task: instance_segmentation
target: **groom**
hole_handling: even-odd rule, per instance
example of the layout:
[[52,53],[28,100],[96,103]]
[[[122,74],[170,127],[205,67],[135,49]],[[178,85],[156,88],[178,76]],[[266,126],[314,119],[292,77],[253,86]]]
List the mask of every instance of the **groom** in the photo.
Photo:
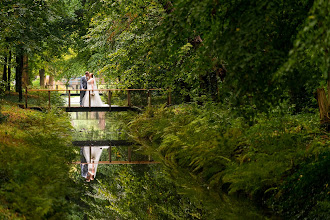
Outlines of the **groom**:
[[80,149],[81,163],[80,165],[81,169],[81,176],[85,178],[86,182],[90,182],[90,180],[94,180],[94,176],[89,173],[91,172],[88,172],[88,164],[81,164],[83,163],[87,163],[87,161],[85,157],[83,152],[84,148],[85,147],[81,147]]
[[[87,89],[87,81],[89,76],[89,72],[87,71],[86,70],[85,74],[86,75],[81,77],[80,89]],[[83,107],[82,102],[84,96],[86,92],[87,91],[80,91],[80,107]]]

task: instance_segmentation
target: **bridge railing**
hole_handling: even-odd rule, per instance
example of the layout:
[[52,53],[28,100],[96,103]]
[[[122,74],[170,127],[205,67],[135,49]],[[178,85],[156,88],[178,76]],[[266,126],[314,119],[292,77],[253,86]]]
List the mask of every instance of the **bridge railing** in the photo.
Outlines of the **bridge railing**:
[[98,91],[103,94],[107,94],[107,100],[109,105],[109,109],[111,110],[112,102],[112,96],[114,92],[126,92],[127,96],[126,95],[127,107],[133,107],[132,96],[132,92],[142,91],[146,93],[147,106],[152,104],[152,92],[157,91],[163,92],[163,94],[167,96],[166,99],[167,105],[171,105],[171,90],[169,89],[154,88],[150,89],[96,89],[92,90],[82,89],[31,89],[25,88],[25,108],[28,108],[28,102],[29,92],[47,92],[48,94],[48,108],[51,108],[51,92],[63,92],[68,95],[68,103],[66,107],[70,108],[72,107],[71,98],[74,94],[76,91],[76,93],[80,93],[80,91],[86,91],[88,96],[89,96],[89,106],[85,106],[85,107],[89,107],[91,110],[91,100],[92,92],[94,91]]

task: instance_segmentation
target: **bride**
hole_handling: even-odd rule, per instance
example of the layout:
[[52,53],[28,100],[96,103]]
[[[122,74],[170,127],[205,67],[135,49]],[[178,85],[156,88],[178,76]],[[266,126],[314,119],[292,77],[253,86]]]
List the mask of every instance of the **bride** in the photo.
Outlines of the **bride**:
[[[103,103],[100,96],[98,91],[97,90],[97,86],[95,78],[93,73],[90,73],[89,75],[89,79],[87,82],[87,90],[84,96],[82,101],[82,105],[85,107],[89,107],[89,98],[91,99],[90,106],[93,107],[109,107],[109,105]],[[90,92],[90,96],[89,94]]]

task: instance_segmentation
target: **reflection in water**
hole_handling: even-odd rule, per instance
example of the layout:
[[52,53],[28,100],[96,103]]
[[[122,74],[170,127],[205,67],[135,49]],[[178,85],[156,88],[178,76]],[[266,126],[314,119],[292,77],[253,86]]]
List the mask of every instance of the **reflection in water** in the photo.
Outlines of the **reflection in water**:
[[[123,122],[119,120],[117,116],[128,114],[125,112],[71,112],[67,113],[70,115],[72,125],[74,129],[73,134],[73,140],[76,141],[108,140],[127,140],[127,136],[126,132],[122,129],[123,125]],[[89,182],[91,180],[96,176],[96,172],[102,173],[106,167],[101,165],[98,169],[97,161],[102,161],[109,160],[109,155],[107,150],[103,150],[109,148],[109,146],[102,146],[94,147],[86,146],[80,148],[80,159],[76,158],[83,163],[91,163],[95,162],[95,164],[81,164],[81,176]],[[124,148],[113,146],[112,145],[113,159],[121,160],[125,160],[127,158],[122,157],[123,153],[122,150],[126,152],[128,147]],[[79,106],[79,97],[72,97],[71,102],[71,106]]]
[[[126,133],[122,131],[121,127],[121,123],[114,119],[115,114],[122,114],[123,112],[117,113],[119,112],[71,112],[70,115],[72,120],[71,121],[72,125],[75,129],[73,136],[73,140],[123,140],[127,139]],[[79,102],[80,96],[73,96],[70,100],[71,106],[79,106]],[[65,97],[66,103],[68,103],[68,97]]]
[[103,147],[81,147],[80,151],[81,159],[81,163],[93,163],[91,164],[80,164],[81,168],[81,176],[85,178],[87,182],[90,182],[90,180],[94,180],[94,178],[96,178],[97,169],[98,165],[98,161],[100,161],[101,156],[103,152],[103,149],[107,149],[110,147],[106,146],[101,146]]
[[73,140],[123,140],[127,139],[127,135],[121,128],[122,122],[118,122],[114,117],[115,115],[120,113],[108,112],[70,112],[71,117],[71,121],[72,125],[75,129],[73,136]]

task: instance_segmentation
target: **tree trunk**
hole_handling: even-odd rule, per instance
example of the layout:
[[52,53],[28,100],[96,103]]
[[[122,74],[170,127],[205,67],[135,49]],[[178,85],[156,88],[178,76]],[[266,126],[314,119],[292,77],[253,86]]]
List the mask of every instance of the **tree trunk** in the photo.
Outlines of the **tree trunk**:
[[54,87],[54,77],[55,76],[51,75],[49,77],[49,85],[52,90]]
[[4,59],[4,64],[3,75],[2,80],[5,82],[7,82],[8,78],[7,80],[7,56],[5,56]]
[[18,49],[18,51],[16,55],[16,78],[15,76],[16,84],[16,92],[20,93],[19,94],[19,102],[23,101],[22,100],[22,76],[23,64],[23,60],[22,49]]
[[40,69],[39,71],[40,83],[40,87],[43,88],[45,87],[45,69]]
[[330,124],[329,111],[329,107],[325,91],[322,87],[321,89],[317,89],[317,99],[319,107],[320,115],[320,119],[321,125],[324,125],[328,127],[328,129]]
[[23,87],[27,87],[30,83],[29,80],[28,65],[28,55],[26,54],[24,54],[23,57],[22,75]]
[[10,92],[10,88],[11,76],[11,57],[12,53],[11,55],[11,50],[9,51],[8,64],[8,75],[7,82],[7,86],[6,90]]

